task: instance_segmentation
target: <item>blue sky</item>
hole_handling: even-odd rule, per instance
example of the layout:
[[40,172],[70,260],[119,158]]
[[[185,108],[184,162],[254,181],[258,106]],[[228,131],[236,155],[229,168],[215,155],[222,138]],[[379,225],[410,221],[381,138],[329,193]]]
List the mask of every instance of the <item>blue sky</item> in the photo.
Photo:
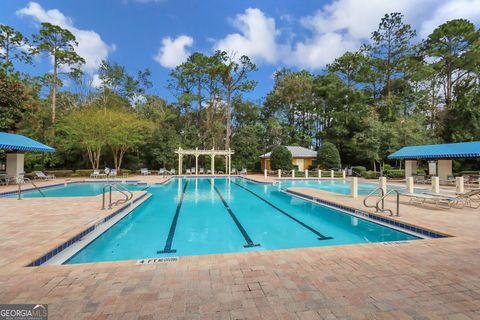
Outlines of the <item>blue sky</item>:
[[[405,21],[415,27],[420,37],[425,37],[439,24],[454,18],[468,18],[478,26],[480,19],[480,0],[316,0],[235,1],[215,0],[192,1],[154,0],[89,0],[75,1],[57,0],[43,1],[3,0],[0,5],[0,23],[7,24],[27,35],[37,32],[40,22],[51,22],[67,28],[75,34],[80,44],[78,51],[88,61],[83,71],[96,82],[96,71],[101,60],[106,59],[126,66],[129,72],[134,73],[140,69],[149,68],[152,72],[153,87],[150,92],[173,100],[165,87],[170,69],[194,51],[210,54],[216,49],[249,55],[260,69],[252,76],[259,83],[255,91],[249,94],[250,99],[261,100],[273,85],[272,75],[277,68],[286,67],[296,70],[304,68],[317,73],[328,63],[347,50],[356,50],[362,42],[368,41],[369,36],[385,13],[399,11],[405,14]],[[34,67],[17,67],[40,75],[51,70],[50,59],[36,59]]]

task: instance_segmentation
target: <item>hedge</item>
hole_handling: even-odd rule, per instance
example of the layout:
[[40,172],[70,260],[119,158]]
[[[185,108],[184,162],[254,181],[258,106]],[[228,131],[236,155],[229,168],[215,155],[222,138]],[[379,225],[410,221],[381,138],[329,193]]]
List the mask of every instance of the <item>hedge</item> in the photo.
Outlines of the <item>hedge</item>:
[[49,170],[45,172],[47,173],[45,174],[54,175],[56,176],[54,177],[70,177],[75,172],[72,170]]
[[405,176],[405,170],[401,169],[393,169],[385,171],[386,176],[390,178],[404,178]]
[[380,173],[378,172],[370,171],[366,171],[363,175],[364,178],[367,179],[376,179],[380,177]]
[[367,171],[366,167],[362,166],[354,166],[353,168],[352,166],[352,171],[358,174],[363,176],[363,174]]

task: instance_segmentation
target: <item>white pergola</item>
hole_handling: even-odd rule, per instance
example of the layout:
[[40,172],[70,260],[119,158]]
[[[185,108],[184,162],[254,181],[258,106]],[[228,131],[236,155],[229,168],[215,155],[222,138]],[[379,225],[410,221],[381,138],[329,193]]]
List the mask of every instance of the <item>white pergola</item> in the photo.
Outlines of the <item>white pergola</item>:
[[199,150],[198,148],[194,149],[183,149],[180,147],[174,152],[179,155],[178,170],[179,174],[183,174],[183,157],[187,155],[191,155],[195,156],[195,174],[198,175],[198,160],[199,156],[203,155],[205,156],[209,156],[211,160],[211,170],[213,174],[215,171],[215,156],[224,156],[226,165],[226,174],[230,175],[231,171],[231,156],[235,153],[231,150],[216,150],[213,148],[210,150]]

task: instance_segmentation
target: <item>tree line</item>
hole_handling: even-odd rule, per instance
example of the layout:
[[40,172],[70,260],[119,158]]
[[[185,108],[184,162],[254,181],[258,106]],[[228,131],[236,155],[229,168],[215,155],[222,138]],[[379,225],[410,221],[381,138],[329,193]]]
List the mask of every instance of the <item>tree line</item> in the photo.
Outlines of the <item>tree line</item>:
[[[150,92],[153,86],[148,68],[132,73],[113,61],[103,61],[98,71],[98,82],[94,85],[91,78],[81,71],[85,60],[76,53],[77,41],[68,30],[44,22],[37,34],[27,37],[9,26],[0,24],[0,130],[25,134],[56,147],[58,152],[51,154],[27,154],[27,166],[40,165],[51,168],[99,168],[104,166],[134,169],[145,166],[150,168],[175,167],[177,159],[174,153],[175,148],[231,149],[235,151],[233,166],[259,170],[261,155],[277,145],[299,145],[317,149],[328,141],[338,149],[343,165],[364,165],[376,170],[386,159],[387,155],[405,145],[480,140],[480,33],[470,21],[463,19],[451,20],[439,26],[426,38],[419,40],[414,29],[404,21],[401,13],[391,13],[384,16],[368,42],[355,52],[346,52],[317,74],[304,70],[279,69],[275,74],[273,87],[260,103],[245,99],[244,94],[255,89],[256,83],[251,77],[258,67],[247,57],[218,51],[210,55],[196,52],[170,72],[167,86],[174,97],[172,103]],[[41,76],[34,76],[19,71],[24,64],[33,64],[37,55],[49,56],[53,64],[53,71]],[[200,158],[201,165],[208,168],[209,162]],[[186,158],[187,168],[195,159]]]

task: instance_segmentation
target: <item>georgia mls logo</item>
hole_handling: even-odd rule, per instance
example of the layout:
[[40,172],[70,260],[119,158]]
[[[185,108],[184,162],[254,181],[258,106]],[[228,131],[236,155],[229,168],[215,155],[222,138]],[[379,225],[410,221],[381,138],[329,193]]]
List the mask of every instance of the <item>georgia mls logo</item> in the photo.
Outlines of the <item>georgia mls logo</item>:
[[0,307],[0,320],[48,320],[48,305],[38,304],[2,304]]

